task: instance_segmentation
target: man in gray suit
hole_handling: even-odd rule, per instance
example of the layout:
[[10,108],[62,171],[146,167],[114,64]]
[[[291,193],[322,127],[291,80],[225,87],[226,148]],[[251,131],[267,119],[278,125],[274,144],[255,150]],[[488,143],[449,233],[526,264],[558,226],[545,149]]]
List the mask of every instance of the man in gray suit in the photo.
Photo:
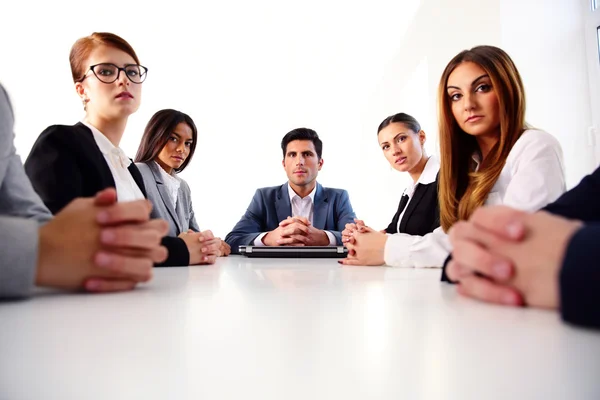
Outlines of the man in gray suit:
[[85,289],[91,291],[111,291],[131,289],[139,282],[150,280],[154,262],[160,262],[167,258],[166,248],[160,246],[160,241],[167,231],[167,223],[161,220],[149,220],[151,206],[147,200],[116,204],[116,193],[113,188],[100,192],[95,198],[75,200],[53,218],[29,182],[13,143],[14,116],[7,94],[0,84],[0,298],[24,297],[30,295],[34,285],[69,289]]
[[239,253],[240,245],[269,246],[317,246],[342,245],[341,232],[347,223],[353,223],[355,216],[346,190],[323,187],[317,181],[317,176],[323,165],[322,152],[322,142],[314,130],[306,128],[297,128],[287,133],[282,139],[281,146],[283,157],[282,164],[288,177],[288,182],[283,185],[258,189],[244,215],[224,240],[231,246],[232,253]]

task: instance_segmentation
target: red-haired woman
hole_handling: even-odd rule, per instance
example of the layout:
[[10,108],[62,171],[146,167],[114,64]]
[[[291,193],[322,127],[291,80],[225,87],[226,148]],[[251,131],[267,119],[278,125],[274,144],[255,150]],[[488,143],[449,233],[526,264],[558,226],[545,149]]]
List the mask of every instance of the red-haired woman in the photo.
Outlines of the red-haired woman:
[[[94,33],[75,42],[70,53],[70,63],[75,89],[83,104],[85,115],[83,120],[74,125],[52,125],[42,132],[33,147],[25,163],[25,169],[35,189],[49,209],[55,214],[77,197],[89,197],[108,187],[116,187],[118,201],[128,201],[145,198],[145,190],[142,178],[137,168],[119,147],[129,116],[139,109],[142,92],[142,85],[147,75],[147,69],[142,65],[130,44],[118,36],[111,33]],[[209,231],[203,233],[191,234],[181,238],[166,237],[162,239],[169,252],[168,258],[163,265],[183,265],[214,262],[219,253],[219,243]]]

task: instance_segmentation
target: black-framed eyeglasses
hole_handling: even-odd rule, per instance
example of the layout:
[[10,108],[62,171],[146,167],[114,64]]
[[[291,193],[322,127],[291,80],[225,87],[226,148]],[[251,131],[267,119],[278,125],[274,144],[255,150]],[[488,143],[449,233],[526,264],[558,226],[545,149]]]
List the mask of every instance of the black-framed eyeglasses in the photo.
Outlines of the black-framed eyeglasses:
[[[89,71],[90,69],[99,81],[108,84],[113,83],[119,79],[120,73],[122,70],[128,79],[133,83],[140,84],[146,79],[148,70],[146,67],[136,64],[128,64],[123,67],[118,67],[117,65],[110,63],[101,63],[90,66]],[[87,77],[87,73],[80,81],[81,82]]]

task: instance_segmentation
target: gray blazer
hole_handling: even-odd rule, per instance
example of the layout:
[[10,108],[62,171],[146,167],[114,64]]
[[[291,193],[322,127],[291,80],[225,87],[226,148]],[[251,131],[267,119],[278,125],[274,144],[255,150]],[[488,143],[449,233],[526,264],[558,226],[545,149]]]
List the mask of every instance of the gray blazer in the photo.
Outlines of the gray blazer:
[[[251,202],[242,218],[226,236],[225,241],[230,245],[233,254],[239,253],[239,245],[251,245],[259,234],[276,229],[281,221],[292,215],[292,209],[288,189],[288,183],[278,186],[262,188],[257,190]],[[323,187],[317,181],[314,202],[313,226],[318,229],[329,231],[336,237],[337,245],[342,245],[341,233],[344,229],[346,224],[354,222],[355,215],[346,190]]]
[[173,207],[167,188],[163,181],[158,165],[154,162],[146,163],[135,163],[142,175],[147,194],[147,198],[152,202],[153,206],[151,214],[151,218],[161,218],[165,220],[169,223],[169,231],[168,236],[177,236],[181,233],[190,229],[194,231],[200,231],[195,219],[195,215],[192,207],[191,194],[190,188],[186,182],[182,179],[178,194],[176,208]]
[[39,225],[51,219],[52,215],[35,191],[26,175],[20,158],[16,153],[14,142],[14,117],[11,105],[4,88],[0,85],[0,298],[21,297],[28,295],[34,285],[38,253],[38,233]]

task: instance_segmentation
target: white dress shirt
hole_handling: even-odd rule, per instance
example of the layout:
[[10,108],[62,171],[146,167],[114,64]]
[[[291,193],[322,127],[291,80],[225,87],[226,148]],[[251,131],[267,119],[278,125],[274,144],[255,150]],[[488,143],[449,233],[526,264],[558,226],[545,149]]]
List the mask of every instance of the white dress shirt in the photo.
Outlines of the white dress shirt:
[[[313,225],[314,205],[314,199],[316,191],[316,185],[310,193],[303,198],[296,194],[288,182],[288,191],[292,212],[292,217],[303,217],[309,220],[310,224]],[[254,246],[266,246],[261,239],[269,232],[263,232],[254,241]],[[337,242],[335,237],[330,231],[324,231],[327,235],[329,239],[329,245],[331,246],[336,245]]]
[[146,199],[128,169],[131,161],[119,147],[115,147],[105,135],[92,125],[86,122],[82,121],[92,132],[95,141],[103,155],[108,165],[114,180],[117,194],[118,202]]
[[161,165],[155,162],[159,169],[161,175],[163,179],[163,183],[166,185],[169,196],[172,202],[173,208],[176,209],[176,206],[178,197],[178,193],[181,183],[181,179],[174,174],[170,174],[165,171]]
[[[507,158],[506,163],[499,177],[485,201],[485,206],[503,204],[518,209],[530,212],[536,211],[554,201],[566,190],[562,151],[559,142],[551,135],[543,131],[530,129],[525,131],[512,148]],[[405,267],[441,267],[452,249],[448,237],[440,227],[425,236],[410,235],[401,233],[388,236],[384,252],[385,263],[390,266]]]
[[397,224],[396,231],[400,233],[400,225],[404,214],[407,209],[414,194],[415,189],[418,184],[426,185],[435,182],[438,171],[439,173],[440,164],[438,159],[434,156],[430,156],[417,182],[410,182],[403,192],[403,195],[408,195],[408,201],[405,206],[399,217]]

